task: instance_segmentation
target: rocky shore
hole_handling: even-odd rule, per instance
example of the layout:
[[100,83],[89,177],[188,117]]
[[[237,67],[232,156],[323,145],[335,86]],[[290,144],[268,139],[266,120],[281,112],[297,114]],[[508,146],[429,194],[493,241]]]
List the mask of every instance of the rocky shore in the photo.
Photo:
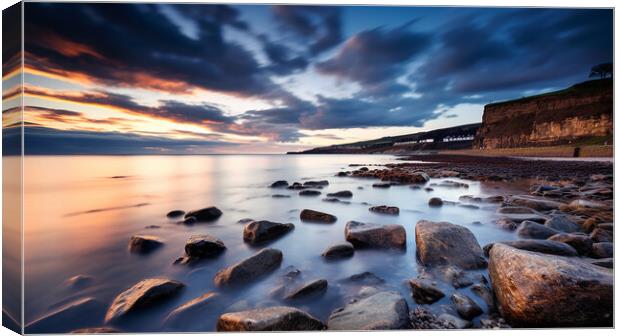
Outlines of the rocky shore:
[[[503,158],[479,158],[452,156],[417,156],[405,158],[402,163],[374,166],[356,163],[334,175],[333,179],[370,179],[374,188],[386,189],[396,185],[416,189],[450,188],[462,192],[458,202],[428,196],[428,206],[434,208],[455,206],[466,207],[475,211],[481,207],[494,207],[497,229],[513,231],[519,239],[512,241],[498,241],[482,246],[469,228],[449,222],[438,222],[421,219],[411,225],[415,233],[415,246],[407,246],[407,231],[403,225],[360,222],[345,218],[341,242],[326,247],[320,257],[326,262],[347,262],[362,250],[372,249],[396,251],[415,249],[419,274],[401,279],[415,305],[409,305],[403,293],[384,286],[384,280],[370,272],[355,274],[335,284],[329,279],[307,277],[297,269],[284,269],[280,283],[269,293],[265,293],[264,307],[235,307],[234,302],[225,302],[226,292],[255,283],[279,270],[288,252],[269,247],[270,242],[296,234],[295,224],[248,218],[238,220],[239,235],[248,246],[260,246],[252,255],[220,269],[211,280],[216,289],[179,305],[168,313],[161,325],[182,327],[187,320],[200,318],[200,312],[215,306],[228,306],[215,322],[218,331],[366,330],[540,327],[612,327],[613,317],[613,166],[609,163],[581,162],[533,161]],[[52,326],[74,318],[80,311],[92,311],[87,324],[76,326],[74,332],[111,332],[122,331],[124,321],[164,302],[173,300],[188,286],[174,279],[148,278],[129,286],[107,304],[88,297],[67,304],[27,325],[26,332],[67,332],[73,330],[56,330]],[[355,193],[348,190],[324,193],[331,180],[297,182],[280,180],[264,187],[274,195],[290,195],[324,197],[323,201],[346,205]],[[227,250],[226,242],[211,234],[189,236],[185,246],[178,246],[180,258],[170,262],[181,268],[206,259],[218,258]],[[360,290],[326,318],[316,317],[306,309],[306,303],[322,299],[329,288],[340,283],[356,283]],[[528,184],[529,192],[520,194],[482,196],[468,194],[468,184],[462,180]],[[163,217],[177,218],[180,225],[192,225],[216,220],[224,213],[214,205],[195,210],[162,210]],[[137,234],[127,238],[129,252],[146,256],[168,242],[158,236]],[[318,226],[334,225],[339,218],[331,214],[313,209],[302,209],[298,220]],[[386,204],[368,206],[368,211],[393,218],[402,216],[399,208]],[[67,281],[67,286],[87,285],[91,279],[78,274]]]

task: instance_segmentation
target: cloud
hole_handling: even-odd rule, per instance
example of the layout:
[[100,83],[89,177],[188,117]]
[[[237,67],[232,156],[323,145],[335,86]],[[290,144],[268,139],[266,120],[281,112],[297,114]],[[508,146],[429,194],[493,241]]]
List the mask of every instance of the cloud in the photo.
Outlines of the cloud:
[[338,45],[342,40],[341,8],[334,6],[305,6],[277,5],[272,7],[275,19],[279,21],[285,30],[289,30],[302,39],[300,43],[308,46],[307,48],[311,55],[317,55]]

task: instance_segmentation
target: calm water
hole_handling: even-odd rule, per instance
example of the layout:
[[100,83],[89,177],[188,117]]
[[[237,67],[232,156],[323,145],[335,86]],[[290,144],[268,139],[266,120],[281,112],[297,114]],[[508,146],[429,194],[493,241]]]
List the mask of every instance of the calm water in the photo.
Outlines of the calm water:
[[[372,189],[371,184],[377,181],[333,176],[351,163],[382,164],[397,161],[391,156],[359,156],[232,155],[228,156],[116,156],[26,157],[25,162],[25,318],[26,324],[72,299],[91,296],[108,305],[115,296],[142,279],[150,277],[167,277],[184,282],[187,286],[179,296],[130,319],[119,328],[128,331],[148,331],[167,330],[160,324],[167,312],[184,302],[215,289],[212,279],[217,271],[255,253],[258,249],[243,243],[240,219],[248,218],[295,223],[295,231],[268,245],[282,250],[284,254],[281,270],[258,282],[237,290],[224,293],[223,303],[184,327],[183,330],[214,330],[217,316],[232,307],[255,307],[275,304],[268,294],[278,283],[285,268],[291,266],[301,269],[304,279],[326,278],[329,282],[328,292],[322,298],[297,305],[325,321],[333,309],[340,306],[360,288],[337,281],[353,274],[370,271],[385,279],[385,287],[401,291],[411,307],[415,306],[405,281],[419,273],[415,255],[414,227],[418,220],[448,221],[466,226],[473,231],[481,245],[494,241],[514,239],[514,235],[493,226],[495,208],[469,209],[453,206],[429,208],[426,202],[433,196],[455,201],[463,194],[494,195],[514,192],[504,187],[471,182],[469,189],[436,188],[432,193],[399,185],[388,189]],[[344,226],[348,220],[403,225],[407,232],[407,248],[405,252],[367,250],[356,251],[354,258],[328,263],[319,255],[327,246],[344,241]],[[173,261],[182,255],[185,241],[192,234],[209,233],[222,239],[229,248],[220,257],[193,266],[173,265]],[[322,202],[320,197],[299,197],[297,191],[266,188],[270,183],[281,178],[291,182],[312,179],[328,179],[330,184],[322,193],[350,190],[355,194],[350,205]],[[215,223],[188,226],[176,224],[164,216],[172,209],[190,210],[215,205],[225,213]],[[137,233],[157,235],[166,242],[163,247],[145,256],[130,254],[127,248],[128,238]],[[304,207],[334,214],[339,220],[331,225],[302,223],[298,214]],[[398,206],[401,210],[400,216],[388,216],[371,213],[363,203]],[[93,276],[94,282],[82,289],[68,289],[64,280],[79,274]],[[291,194],[291,198],[273,199],[272,193]],[[148,229],[150,224],[161,228]]]

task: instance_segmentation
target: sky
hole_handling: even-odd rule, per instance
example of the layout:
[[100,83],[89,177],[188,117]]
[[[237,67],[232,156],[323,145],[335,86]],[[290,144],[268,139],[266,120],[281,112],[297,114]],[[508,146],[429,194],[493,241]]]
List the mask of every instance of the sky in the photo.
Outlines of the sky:
[[[197,4],[129,4],[25,3],[24,116],[27,154],[199,154],[222,153],[279,153],[480,122],[485,104],[559,89],[587,80],[591,66],[613,61],[613,12],[606,9],[557,9],[429,7],[215,5]],[[10,64],[3,64],[5,84],[2,100],[9,106],[17,106],[18,76]],[[18,109],[4,110],[5,123]]]

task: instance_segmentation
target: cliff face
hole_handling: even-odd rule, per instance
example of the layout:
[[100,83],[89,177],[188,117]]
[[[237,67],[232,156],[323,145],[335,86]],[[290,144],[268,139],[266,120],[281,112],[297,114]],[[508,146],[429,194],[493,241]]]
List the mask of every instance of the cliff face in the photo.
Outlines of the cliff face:
[[599,137],[611,137],[613,130],[613,83],[611,79],[585,82],[564,90],[507,102],[485,105],[482,124],[474,141],[474,148],[490,149],[495,148],[528,147],[568,144],[578,140]]

